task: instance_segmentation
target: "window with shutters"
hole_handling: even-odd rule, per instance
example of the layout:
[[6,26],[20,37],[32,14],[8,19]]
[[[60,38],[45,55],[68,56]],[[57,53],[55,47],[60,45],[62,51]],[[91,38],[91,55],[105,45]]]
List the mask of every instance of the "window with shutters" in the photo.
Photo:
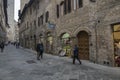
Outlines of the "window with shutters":
[[40,17],[38,17],[38,26],[40,26]]
[[77,10],[75,9],[79,8],[83,7],[83,0],[73,0],[72,4],[73,8],[73,10]]
[[36,20],[34,20],[34,27],[36,30]]
[[68,13],[72,12],[71,11],[71,0],[68,0]]
[[49,12],[47,10],[46,15],[46,21],[45,21],[47,24],[49,17]]
[[40,25],[43,25],[43,15],[41,15],[40,18]]
[[64,14],[67,14],[67,0],[64,0]]
[[29,27],[29,23],[27,21],[27,30]]
[[74,0],[74,4],[73,4],[74,6],[74,10],[78,9],[77,8],[77,0]]
[[78,0],[78,6],[79,8],[83,7],[83,0]]
[[57,5],[57,9],[56,7],[57,11],[57,12],[56,15],[57,13],[57,18],[59,18],[59,5]]
[[60,11],[62,17],[64,14],[64,2],[63,0],[60,4]]
[[32,8],[30,6],[30,16],[32,13]]

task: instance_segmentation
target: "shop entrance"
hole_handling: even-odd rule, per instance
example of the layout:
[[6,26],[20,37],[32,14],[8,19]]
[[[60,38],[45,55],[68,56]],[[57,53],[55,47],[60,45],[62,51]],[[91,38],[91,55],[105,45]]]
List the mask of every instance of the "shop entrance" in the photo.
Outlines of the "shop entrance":
[[115,24],[112,26],[113,30],[113,34],[114,44],[114,55],[115,65],[116,67],[120,67],[120,22],[119,24]]
[[78,37],[78,41],[79,51],[79,55],[80,59],[87,60],[89,60],[89,37],[88,33],[84,31],[80,31],[77,36]]
[[53,37],[51,33],[49,32],[48,31],[47,36],[46,47],[46,51],[51,54],[54,54],[52,53],[53,49]]
[[70,39],[70,35],[67,33],[63,33],[61,36],[61,40],[62,48],[65,52],[65,55],[71,57],[71,47],[70,44],[71,46],[70,42],[71,40]]

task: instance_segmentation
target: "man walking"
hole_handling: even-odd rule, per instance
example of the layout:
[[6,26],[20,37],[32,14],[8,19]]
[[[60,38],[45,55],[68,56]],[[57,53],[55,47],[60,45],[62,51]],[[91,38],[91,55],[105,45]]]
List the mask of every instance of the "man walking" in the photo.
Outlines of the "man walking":
[[75,62],[76,58],[79,62],[81,65],[81,62],[78,55],[79,51],[78,47],[77,46],[77,45],[74,46],[73,55],[73,64],[75,64]]
[[40,40],[39,43],[37,45],[37,50],[36,48],[37,52],[37,60],[40,60],[39,57],[43,58],[44,47],[42,42],[41,44]]

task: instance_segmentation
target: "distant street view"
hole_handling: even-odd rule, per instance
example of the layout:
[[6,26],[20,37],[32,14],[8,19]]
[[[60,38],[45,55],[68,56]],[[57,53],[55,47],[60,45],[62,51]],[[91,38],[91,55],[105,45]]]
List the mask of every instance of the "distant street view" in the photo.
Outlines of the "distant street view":
[[120,78],[120,0],[0,0],[0,73],[0,80],[119,80]]

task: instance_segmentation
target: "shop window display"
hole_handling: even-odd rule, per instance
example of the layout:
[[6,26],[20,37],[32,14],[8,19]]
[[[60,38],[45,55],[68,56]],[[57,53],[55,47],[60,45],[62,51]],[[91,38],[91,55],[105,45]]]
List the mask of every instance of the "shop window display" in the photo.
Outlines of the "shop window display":
[[116,67],[120,67],[120,24],[117,24],[113,26],[113,31],[114,45],[114,53],[115,65]]
[[70,35],[67,33],[66,33],[62,35],[61,40],[62,48],[65,52],[65,56],[71,56],[71,48],[70,43],[71,39],[70,41]]
[[53,36],[52,38],[51,33],[48,33],[47,36],[47,43],[46,45],[47,49],[47,53],[48,51],[51,55],[52,54],[53,48]]

